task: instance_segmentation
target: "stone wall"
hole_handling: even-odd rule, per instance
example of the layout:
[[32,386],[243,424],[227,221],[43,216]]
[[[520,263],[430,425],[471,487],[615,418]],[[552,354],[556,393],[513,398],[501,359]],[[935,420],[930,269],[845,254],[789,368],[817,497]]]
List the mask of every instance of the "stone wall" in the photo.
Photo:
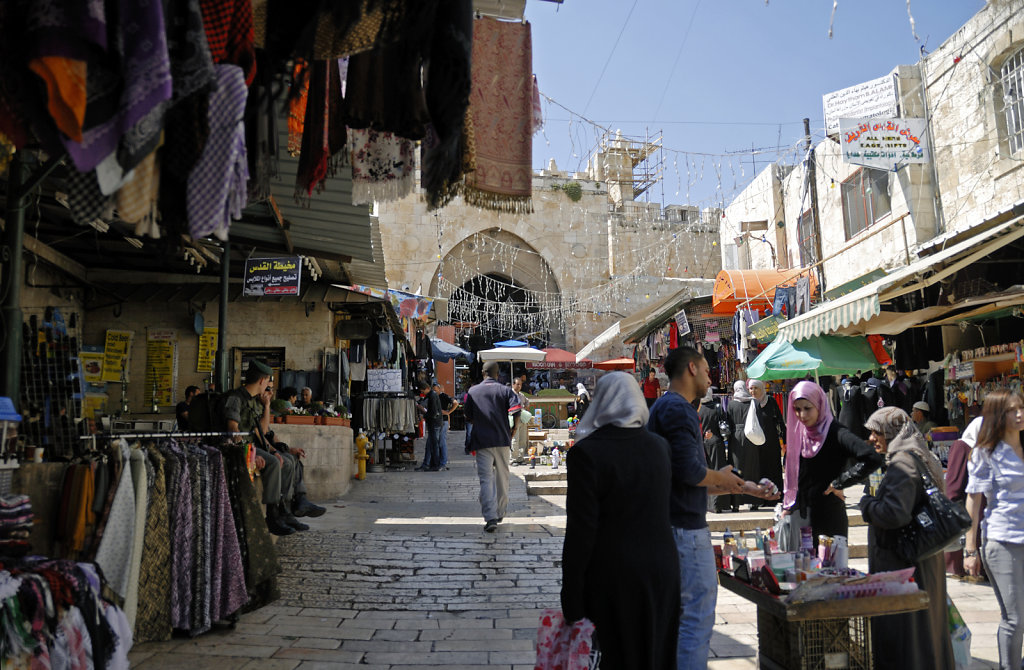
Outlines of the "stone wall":
[[270,428],[274,431],[276,440],[286,443],[291,447],[300,447],[305,450],[304,467],[304,477],[308,491],[308,496],[312,501],[327,502],[336,500],[349,491],[354,472],[353,432],[351,428],[342,426],[297,425],[289,424],[273,424]]

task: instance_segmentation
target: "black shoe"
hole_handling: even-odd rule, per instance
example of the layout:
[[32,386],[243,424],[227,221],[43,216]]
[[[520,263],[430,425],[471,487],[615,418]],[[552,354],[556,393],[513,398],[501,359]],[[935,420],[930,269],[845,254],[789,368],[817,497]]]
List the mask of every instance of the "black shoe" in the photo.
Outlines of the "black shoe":
[[297,531],[302,531],[309,530],[309,526],[299,521],[289,512],[284,504],[280,504],[279,511],[277,517],[280,522],[292,528]]
[[268,515],[266,519],[267,526],[270,533],[279,536],[285,536],[290,535],[296,532],[296,530],[282,521],[275,515]]
[[292,512],[295,517],[301,517],[306,516],[314,518],[322,516],[327,511],[324,507],[316,505],[310,502],[304,494],[300,494],[293,500]]
[[421,465],[415,468],[414,467],[414,471],[420,472],[425,471],[429,468],[425,467],[427,466]]
[[486,521],[485,525],[484,530],[489,533],[493,533],[497,530],[498,520],[493,519]]

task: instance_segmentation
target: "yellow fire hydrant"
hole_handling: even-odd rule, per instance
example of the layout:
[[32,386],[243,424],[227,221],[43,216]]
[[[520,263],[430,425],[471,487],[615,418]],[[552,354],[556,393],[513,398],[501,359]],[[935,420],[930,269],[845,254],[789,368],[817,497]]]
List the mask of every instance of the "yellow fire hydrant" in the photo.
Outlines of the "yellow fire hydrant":
[[366,464],[369,457],[367,452],[368,438],[361,428],[359,433],[355,440],[355,444],[357,451],[355,458],[357,462],[357,472],[354,479],[361,480],[365,480],[366,476]]

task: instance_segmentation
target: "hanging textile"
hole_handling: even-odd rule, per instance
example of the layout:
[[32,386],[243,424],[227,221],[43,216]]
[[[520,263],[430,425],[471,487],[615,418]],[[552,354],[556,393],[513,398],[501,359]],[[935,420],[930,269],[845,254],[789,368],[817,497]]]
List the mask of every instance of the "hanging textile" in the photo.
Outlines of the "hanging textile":
[[473,23],[472,92],[470,96],[470,109],[475,137],[475,171],[466,176],[465,193],[466,202],[483,208],[512,213],[529,213],[533,211],[532,198],[532,51],[530,27],[528,23],[504,22],[489,18],[480,18]]
[[160,165],[156,150],[144,159],[133,172],[134,177],[117,192],[116,205],[119,218],[127,223],[135,225],[135,233],[137,237],[148,236],[157,239],[161,236],[158,224],[158,199],[160,184]]
[[216,69],[217,89],[210,95],[208,116],[210,135],[201,157],[188,179],[188,213],[190,233],[194,240],[214,234],[223,240],[227,239],[228,227],[232,218],[239,219],[246,202],[248,173],[243,121],[247,93],[241,69],[233,65],[217,65]]
[[466,125],[471,87],[472,24],[472,0],[456,0],[438,5],[430,51],[425,88],[427,109],[431,120],[431,136],[423,143],[421,184],[430,210],[443,206],[461,189],[464,175],[472,166],[467,163],[469,130]]
[[390,133],[366,129],[350,129],[352,177],[352,205],[371,204],[375,201],[396,201],[409,195],[415,189],[415,145],[413,141],[398,137]]
[[278,147],[277,124],[278,120],[274,100],[275,79],[273,69],[263,51],[257,53],[258,65],[256,78],[250,87],[246,105],[245,118],[245,138],[249,170],[248,199],[249,203],[266,201],[271,193],[270,187],[271,181],[278,175]]
[[291,84],[288,99],[288,142],[287,150],[290,156],[298,156],[301,151],[304,124],[310,84],[311,66],[307,61],[300,59],[295,62],[292,71]]
[[130,451],[127,444],[122,440],[116,444],[122,464],[122,472],[118,482],[107,518],[107,522],[96,555],[96,561],[103,571],[115,593],[123,599],[127,594],[133,541],[135,508],[134,487],[129,466]]
[[344,124],[344,102],[341,96],[340,72],[336,60],[313,62],[309,74],[309,94],[306,102],[295,188],[296,202],[307,204],[314,190],[323,190],[327,177],[333,174],[338,164],[345,161],[346,130]]
[[165,476],[165,458],[158,449],[147,449],[147,457],[151,468],[147,469],[147,480],[149,499],[145,529],[145,535],[148,541],[144,543],[140,566],[138,608],[135,623],[135,637],[137,641],[157,641],[170,639],[172,632],[170,621],[170,597],[171,585],[170,562],[171,543],[167,499],[167,488]]
[[231,64],[239,66],[244,73],[245,85],[251,84],[255,76],[256,70],[252,8],[252,0],[201,0],[200,3],[207,40],[214,64]]

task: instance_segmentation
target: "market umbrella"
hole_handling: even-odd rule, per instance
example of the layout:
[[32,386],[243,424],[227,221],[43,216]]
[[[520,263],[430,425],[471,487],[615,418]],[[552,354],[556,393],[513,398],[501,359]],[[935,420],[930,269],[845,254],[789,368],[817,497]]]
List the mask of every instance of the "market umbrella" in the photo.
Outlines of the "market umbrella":
[[531,363],[527,363],[527,368],[534,369],[562,369],[566,370],[579,369],[588,369],[593,367],[593,361],[586,358],[577,361],[576,355],[572,352],[557,348],[552,347],[548,347],[541,350],[545,352],[546,356],[543,362]]
[[795,343],[777,339],[767,346],[747,367],[747,377],[752,379],[771,380],[801,378],[812,372],[815,376],[851,374],[859,370],[878,368],[879,362],[868,343],[864,337],[849,337],[832,335],[812,337]]
[[439,338],[431,338],[432,358],[439,362],[448,362],[458,357],[466,357],[471,363],[475,357],[472,353],[453,344],[444,341]]
[[626,357],[597,362],[593,364],[593,368],[608,371],[634,371],[635,364],[634,359]]
[[544,351],[528,347],[499,347],[478,352],[480,359],[485,362],[490,361],[510,362],[515,361],[543,361],[546,356]]
[[516,340],[512,339],[494,343],[496,347],[507,347],[509,348],[514,347],[516,348],[529,347],[529,343],[524,341]]

